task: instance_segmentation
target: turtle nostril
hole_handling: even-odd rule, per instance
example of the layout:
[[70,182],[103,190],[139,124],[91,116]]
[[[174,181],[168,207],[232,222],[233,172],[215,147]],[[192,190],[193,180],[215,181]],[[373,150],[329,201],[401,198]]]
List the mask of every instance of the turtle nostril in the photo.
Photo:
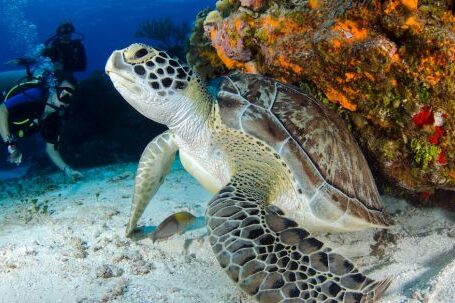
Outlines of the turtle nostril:
[[138,51],[136,51],[134,55],[135,59],[139,59],[147,55],[148,53],[148,51],[144,48],[139,49]]

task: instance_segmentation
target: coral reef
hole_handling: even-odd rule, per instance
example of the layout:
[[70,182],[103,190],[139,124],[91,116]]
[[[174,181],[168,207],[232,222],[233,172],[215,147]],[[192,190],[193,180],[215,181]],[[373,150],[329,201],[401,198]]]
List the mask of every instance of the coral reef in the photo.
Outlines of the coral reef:
[[[193,69],[198,71],[199,75],[204,79],[208,79],[214,75],[219,75],[227,73],[228,69],[224,65],[222,61],[214,51],[210,40],[202,34],[204,31],[204,23],[212,23],[221,22],[222,20],[221,14],[217,11],[204,10],[197,15],[194,27],[189,39],[189,49],[186,55],[187,62]],[[224,6],[221,6],[222,9],[228,9]],[[228,0],[224,0],[223,2],[228,2]],[[230,5],[228,3],[222,5]]]
[[264,8],[267,3],[267,1],[265,0],[240,0],[240,3],[242,7],[246,7],[254,11],[259,11]]
[[[452,194],[443,194],[435,191],[455,191],[455,21],[453,1],[405,0],[336,1],[320,0],[297,1],[285,0],[254,1],[240,0],[224,0],[217,3],[218,10],[200,16],[191,38],[189,63],[206,77],[211,78],[225,73],[226,69],[265,74],[300,87],[307,87],[324,101],[330,101],[341,116],[347,120],[352,131],[362,146],[374,168],[385,176],[389,183],[422,197],[434,195],[455,203]],[[219,61],[223,62],[224,68],[220,67]]]

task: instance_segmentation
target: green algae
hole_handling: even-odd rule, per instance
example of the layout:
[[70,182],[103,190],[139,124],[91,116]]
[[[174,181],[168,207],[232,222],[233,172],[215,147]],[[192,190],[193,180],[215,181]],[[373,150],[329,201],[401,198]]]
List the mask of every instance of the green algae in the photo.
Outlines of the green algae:
[[440,147],[431,144],[422,140],[415,138],[411,140],[411,148],[414,155],[414,161],[419,165],[422,170],[428,170],[430,162],[434,162],[441,151]]

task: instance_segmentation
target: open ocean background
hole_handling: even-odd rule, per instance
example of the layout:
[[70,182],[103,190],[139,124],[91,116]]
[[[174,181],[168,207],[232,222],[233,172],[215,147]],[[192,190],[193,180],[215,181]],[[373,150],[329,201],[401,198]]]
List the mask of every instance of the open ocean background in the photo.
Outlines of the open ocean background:
[[[0,0],[0,39],[1,43],[0,58],[0,72],[13,69],[10,65],[4,65],[6,61],[23,56],[32,52],[38,44],[43,43],[50,37],[54,35],[59,24],[64,21],[71,21],[78,32],[83,34],[83,41],[86,51],[88,63],[86,71],[74,74],[80,81],[86,78],[96,71],[104,70],[105,62],[113,50],[123,48],[134,42],[141,42],[153,44],[157,41],[135,37],[135,33],[144,21],[169,17],[178,24],[185,20],[191,27],[198,12],[208,7],[213,7],[216,1],[212,0],[98,0],[80,0],[76,1],[58,0]],[[43,155],[43,143],[39,135],[26,139],[26,150],[22,150],[24,155],[24,162],[17,168],[6,163],[6,156],[5,147],[0,143],[0,180],[23,175],[30,165],[30,158]],[[72,38],[80,38],[77,34]],[[49,161],[48,165],[53,166]]]
[[216,1],[212,0],[107,0],[80,0],[76,1],[58,0],[0,0],[0,39],[2,47],[0,54],[0,70],[6,70],[11,67],[4,66],[3,62],[22,56],[28,51],[32,50],[37,44],[42,43],[55,33],[57,26],[63,21],[72,21],[78,32],[83,33],[88,62],[88,66],[86,71],[82,73],[77,73],[78,78],[82,78],[97,70],[102,70],[109,55],[115,49],[122,48],[134,42],[141,41],[151,43],[151,41],[138,38],[134,35],[140,24],[147,20],[170,17],[178,23],[185,21],[192,25],[198,12],[207,7],[213,7]]

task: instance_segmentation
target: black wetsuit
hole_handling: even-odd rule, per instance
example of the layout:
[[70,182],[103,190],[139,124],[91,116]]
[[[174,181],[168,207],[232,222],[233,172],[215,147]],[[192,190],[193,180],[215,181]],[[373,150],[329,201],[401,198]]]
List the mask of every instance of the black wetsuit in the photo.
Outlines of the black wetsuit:
[[63,66],[63,71],[70,73],[77,71],[85,71],[87,63],[85,49],[83,45],[79,39],[71,40],[64,40],[58,37],[47,44],[43,55],[48,57],[54,62],[60,62]]

